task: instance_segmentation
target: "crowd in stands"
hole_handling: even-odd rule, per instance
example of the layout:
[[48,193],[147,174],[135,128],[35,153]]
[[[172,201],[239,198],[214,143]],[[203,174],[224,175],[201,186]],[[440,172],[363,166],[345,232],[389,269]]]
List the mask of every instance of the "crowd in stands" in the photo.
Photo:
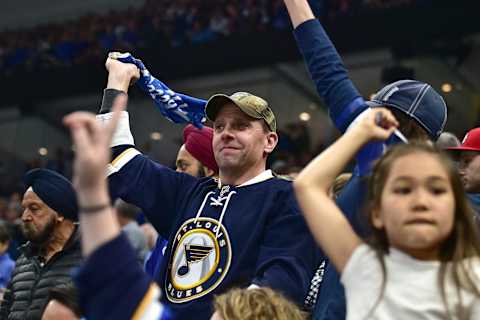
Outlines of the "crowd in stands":
[[[121,28],[126,13],[110,13],[110,25],[91,25],[98,48],[90,47],[89,30],[82,48],[70,41],[73,30],[60,32],[66,45],[56,52],[54,41],[44,47],[53,60],[44,55],[41,67],[67,66],[85,57],[75,53],[91,53],[92,59],[104,58],[102,51],[123,46],[128,50],[147,46],[143,21],[159,19],[154,33],[161,32],[170,46],[212,41],[212,36],[227,36],[234,32],[246,34],[271,28],[286,29],[290,19],[293,25],[296,40],[319,94],[325,101],[331,120],[342,135],[335,141],[320,140],[315,147],[306,122],[294,122],[278,129],[277,119],[268,102],[254,93],[217,94],[205,100],[172,91],[130,54],[110,53],[105,63],[108,78],[98,113],[72,112],[61,120],[69,131],[75,152],[58,149],[51,157],[25,164],[26,172],[0,200],[0,319],[190,319],[237,320],[478,319],[480,316],[480,234],[475,220],[480,208],[480,127],[469,131],[462,141],[446,131],[447,103],[427,82],[406,79],[387,84],[366,102],[351,80],[332,42],[305,0],[222,2],[204,5],[200,1],[181,1],[175,4],[149,1]],[[159,164],[137,146],[129,125],[129,86],[137,81],[167,120],[185,125],[175,165]],[[348,14],[365,5],[373,10],[394,6],[410,6],[414,1],[338,1],[338,14]],[[18,64],[34,70],[40,66],[20,59]],[[206,118],[212,126],[199,127],[200,119]]]
[[[257,0],[217,1],[185,0],[179,1],[147,0],[143,6],[122,11],[113,10],[104,15],[90,14],[68,22],[43,25],[30,29],[0,31],[0,71],[7,75],[19,70],[37,72],[59,68],[92,63],[100,63],[108,51],[129,51],[154,46],[162,48],[180,47],[191,44],[196,45],[207,43],[231,36],[243,36],[259,32],[288,30],[290,23],[285,9],[281,0]],[[363,12],[418,5],[429,1],[402,0],[390,1],[368,0],[347,0],[337,1],[311,1],[321,17],[332,20],[340,16],[360,14]]]

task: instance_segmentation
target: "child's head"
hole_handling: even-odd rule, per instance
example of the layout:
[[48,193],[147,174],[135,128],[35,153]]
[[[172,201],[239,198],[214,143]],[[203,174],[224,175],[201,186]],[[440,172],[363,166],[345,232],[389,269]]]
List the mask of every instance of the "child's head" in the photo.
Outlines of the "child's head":
[[4,254],[8,249],[9,248],[10,238],[10,231],[9,231],[7,226],[6,223],[2,222],[0,224],[0,255]]
[[430,145],[422,144],[398,145],[389,150],[375,166],[370,180],[369,193],[369,219],[372,229],[372,244],[383,252],[388,252],[388,247],[392,246],[420,259],[450,261],[464,258],[477,254],[478,238],[473,222],[473,214],[467,202],[463,188],[453,163],[439,151]]
[[215,313],[211,319],[218,320],[299,320],[307,319],[304,313],[300,311],[298,307],[278,293],[268,288],[265,287],[252,289],[233,289],[224,294],[215,297],[214,304]]

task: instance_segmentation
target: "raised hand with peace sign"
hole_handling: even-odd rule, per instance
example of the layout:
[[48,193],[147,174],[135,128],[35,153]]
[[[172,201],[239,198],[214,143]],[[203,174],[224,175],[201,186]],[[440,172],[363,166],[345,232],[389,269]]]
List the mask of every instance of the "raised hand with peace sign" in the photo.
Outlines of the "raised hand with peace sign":
[[111,156],[110,142],[119,119],[121,111],[125,109],[127,99],[117,99],[111,114],[111,119],[107,122],[98,121],[93,113],[85,112],[75,112],[65,117],[63,121],[70,130],[75,149],[73,184],[77,192],[79,206],[83,251],[86,256],[99,246],[112,239],[119,234],[120,228],[117,221],[113,215],[108,192],[106,176],[106,168]]

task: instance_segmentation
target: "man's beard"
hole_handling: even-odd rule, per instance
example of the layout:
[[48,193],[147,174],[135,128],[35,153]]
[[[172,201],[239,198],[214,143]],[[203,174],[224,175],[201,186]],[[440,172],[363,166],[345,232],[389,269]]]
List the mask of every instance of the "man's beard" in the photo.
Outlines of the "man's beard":
[[46,223],[43,228],[43,230],[38,230],[33,223],[25,222],[21,223],[21,229],[23,234],[26,239],[38,245],[44,244],[49,241],[52,235],[55,228],[55,217],[52,216]]
[[204,167],[203,166],[199,166],[196,173],[195,177],[198,178],[202,178],[206,176]]

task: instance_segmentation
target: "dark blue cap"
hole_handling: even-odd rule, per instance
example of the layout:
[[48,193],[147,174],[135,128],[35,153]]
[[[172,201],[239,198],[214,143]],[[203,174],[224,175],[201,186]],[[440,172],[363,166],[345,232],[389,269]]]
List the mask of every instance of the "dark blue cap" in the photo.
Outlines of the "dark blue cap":
[[414,80],[401,80],[390,84],[381,89],[367,104],[372,107],[386,106],[397,109],[416,120],[427,132],[432,139],[436,140],[443,131],[447,120],[447,107],[443,98],[428,84]]
[[70,220],[74,221],[78,221],[78,206],[76,197],[76,193],[70,181],[58,173],[47,169],[34,169],[29,171],[24,175],[23,180],[27,190],[30,186],[35,193],[42,201],[59,214]]

